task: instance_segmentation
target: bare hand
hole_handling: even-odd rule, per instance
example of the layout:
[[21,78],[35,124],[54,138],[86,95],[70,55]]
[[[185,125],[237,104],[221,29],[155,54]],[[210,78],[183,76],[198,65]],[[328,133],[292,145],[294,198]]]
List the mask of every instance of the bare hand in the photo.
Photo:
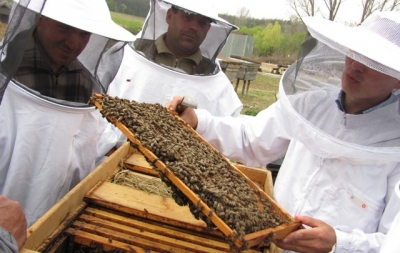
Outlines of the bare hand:
[[274,241],[275,244],[279,247],[286,250],[290,250],[302,253],[303,252],[311,253],[316,252],[320,253],[323,252],[330,252],[333,246],[336,242],[336,237],[335,230],[327,224],[320,220],[314,219],[310,217],[302,216],[297,216],[296,219],[300,221],[305,225],[312,227],[308,229],[302,229],[295,231],[291,233],[283,239]]
[[18,244],[19,249],[21,249],[27,238],[27,222],[24,214],[19,203],[11,200],[0,194],[0,226],[10,232],[16,240]]
[[[194,129],[196,129],[198,121],[197,116],[193,108],[187,107],[184,111],[180,112],[178,112],[180,117]],[[177,111],[178,106],[181,104],[183,97],[175,96],[166,106],[166,108],[173,111]]]

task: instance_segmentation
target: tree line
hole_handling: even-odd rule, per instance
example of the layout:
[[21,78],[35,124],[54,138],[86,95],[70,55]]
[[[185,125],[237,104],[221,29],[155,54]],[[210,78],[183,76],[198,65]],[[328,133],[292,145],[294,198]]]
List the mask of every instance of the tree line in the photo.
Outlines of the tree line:
[[[314,16],[317,14],[322,14],[325,18],[333,21],[336,17],[343,4],[347,0],[287,0],[290,6],[294,11],[299,19],[306,16]],[[360,17],[359,23],[361,23],[369,16],[374,12],[389,11],[400,11],[400,0],[350,0],[353,1],[359,1],[362,7],[360,13],[354,13],[354,15]]]
[[[219,14],[220,17],[237,26],[241,29],[236,33],[249,35],[253,36],[255,40],[253,55],[257,60],[285,64],[289,64],[297,59],[297,54],[301,45],[305,38],[307,33],[306,28],[301,19],[306,16],[315,16],[322,13],[325,18],[331,20],[335,20],[336,16],[345,0],[286,0],[295,13],[289,20],[265,19],[257,19],[250,16],[250,11],[244,7],[238,10],[237,15]],[[141,17],[146,17],[150,7],[149,0],[106,0],[111,11],[123,13]],[[350,0],[353,1],[360,1],[362,8],[360,15],[360,23],[375,11],[398,11],[400,8],[400,0]]]

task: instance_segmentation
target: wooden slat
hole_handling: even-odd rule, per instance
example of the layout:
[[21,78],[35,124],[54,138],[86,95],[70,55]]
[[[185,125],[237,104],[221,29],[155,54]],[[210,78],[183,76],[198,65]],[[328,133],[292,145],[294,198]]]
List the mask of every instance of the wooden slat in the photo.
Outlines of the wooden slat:
[[64,221],[53,231],[51,235],[38,246],[36,250],[40,252],[47,250],[50,246],[51,248],[53,244],[56,244],[59,239],[61,235],[65,230],[65,229],[71,225],[76,218],[87,206],[86,202],[82,202],[73,212],[69,213]]
[[21,249],[20,253],[38,253],[35,251],[24,248],[22,249]]
[[[287,224],[279,226],[275,228],[270,229],[270,231],[274,233],[274,238],[279,239],[281,239],[291,232],[299,228],[301,224],[297,223],[289,223],[291,224]],[[263,231],[258,231],[244,236],[244,240],[248,242],[249,242],[249,244],[254,246],[259,244],[266,238],[264,233],[261,232]]]
[[[93,224],[77,221],[73,225],[73,227],[83,231],[91,233],[112,239],[112,241],[118,241],[127,243],[127,244],[139,246],[143,248],[148,248],[152,250],[159,250],[166,251],[173,248],[175,252],[184,252],[188,251],[192,252],[215,253],[222,251],[219,249],[215,249],[188,242],[146,231],[128,227],[120,224],[117,224],[107,221],[98,220]],[[93,222],[94,220],[87,217],[89,221]]]
[[164,197],[154,194],[147,193],[140,190],[107,182],[103,182],[98,188],[93,191],[91,191],[85,196],[85,200],[90,203],[116,210],[141,217],[164,222],[164,223],[189,229],[201,232],[207,232],[208,230],[206,224],[201,220],[197,220],[192,214],[187,206],[179,206],[173,199]]
[[[165,249],[158,247],[153,247],[156,242],[158,245],[169,246],[169,251],[174,252],[180,252],[184,249],[184,252],[229,252],[230,249],[228,244],[224,239],[200,233],[171,226],[166,226],[165,224],[143,219],[133,216],[128,216],[125,214],[115,213],[108,209],[102,210],[96,208],[88,207],[73,225],[73,228],[112,239],[112,241],[121,241],[138,246],[154,250]],[[245,253],[259,253],[263,250],[256,250],[250,249],[242,252]]]
[[58,202],[54,205],[50,211],[45,214],[28,229],[28,237],[26,242],[24,248],[32,250],[36,250],[39,245],[41,245],[44,240],[49,237],[52,232],[56,230],[59,225],[64,221],[68,214],[72,212],[81,204],[82,204],[84,195],[98,182],[106,178],[110,172],[116,168],[122,158],[126,156],[129,150],[129,144],[128,142],[122,146],[101,164],[91,173],[77,185]]
[[158,176],[158,172],[155,171],[147,161],[143,154],[139,153],[134,153],[124,161],[124,165],[125,167],[134,171],[142,172],[142,173],[155,176]]
[[[78,219],[93,224],[106,227],[118,231],[126,233],[131,229],[135,229],[141,231],[145,231],[154,234],[165,236],[169,238],[192,243],[217,249],[227,251],[229,248],[226,242],[223,238],[219,238],[215,236],[211,237],[209,235],[202,233],[196,233],[190,230],[184,230],[158,223],[147,220],[140,220],[136,218],[130,218],[100,210],[92,208],[87,208],[87,215],[81,215]],[[122,228],[114,224],[121,224]],[[129,228],[127,232],[125,226]]]
[[161,251],[156,251],[139,247],[114,240],[86,232],[78,229],[68,228],[66,232],[68,234],[72,237],[75,243],[87,246],[92,246],[96,243],[102,246],[103,251],[119,250],[123,250],[126,252],[150,253],[151,252],[163,252]]

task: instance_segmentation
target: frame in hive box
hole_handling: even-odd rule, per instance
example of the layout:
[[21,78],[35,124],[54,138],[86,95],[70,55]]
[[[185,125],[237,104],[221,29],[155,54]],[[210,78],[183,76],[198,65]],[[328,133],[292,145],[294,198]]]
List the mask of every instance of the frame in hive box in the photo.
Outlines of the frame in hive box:
[[[91,249],[96,250],[92,252],[129,252],[133,249],[139,252],[155,252],[171,250],[175,252],[187,251],[194,252],[228,252],[230,248],[223,234],[217,230],[208,230],[204,221],[195,219],[186,206],[179,206],[173,200],[144,192],[136,189],[114,184],[110,182],[121,169],[121,161],[125,162],[124,166],[143,177],[155,177],[154,171],[144,157],[135,149],[126,143],[101,164],[33,225],[28,231],[28,239],[21,252],[25,253],[34,252],[90,252]],[[270,172],[266,170],[246,167],[239,165],[244,174],[255,180],[256,184],[263,188],[268,194],[272,194],[272,180]],[[274,252],[267,247],[258,249],[249,249],[242,252]]]
[[146,158],[159,173],[161,179],[173,189],[173,197],[179,205],[188,205],[192,214],[206,222],[208,227],[217,227],[225,236],[233,248],[240,250],[268,243],[273,239],[278,239],[282,238],[292,231],[300,227],[300,223],[296,221],[270,197],[195,131],[175,113],[158,104],[140,103],[103,94],[94,94],[90,100],[110,122],[120,129],[129,140]]

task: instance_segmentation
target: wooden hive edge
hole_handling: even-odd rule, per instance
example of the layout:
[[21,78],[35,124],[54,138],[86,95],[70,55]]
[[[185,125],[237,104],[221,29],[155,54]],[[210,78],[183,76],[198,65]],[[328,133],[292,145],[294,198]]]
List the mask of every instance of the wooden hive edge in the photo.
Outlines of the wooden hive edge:
[[58,226],[64,222],[66,217],[82,204],[84,196],[97,182],[106,178],[115,168],[121,156],[126,154],[128,152],[129,146],[127,142],[115,152],[79,183],[48,211],[31,226],[28,230],[28,238],[24,245],[24,248],[30,250],[36,250],[44,241],[48,239],[51,235],[58,227]]

